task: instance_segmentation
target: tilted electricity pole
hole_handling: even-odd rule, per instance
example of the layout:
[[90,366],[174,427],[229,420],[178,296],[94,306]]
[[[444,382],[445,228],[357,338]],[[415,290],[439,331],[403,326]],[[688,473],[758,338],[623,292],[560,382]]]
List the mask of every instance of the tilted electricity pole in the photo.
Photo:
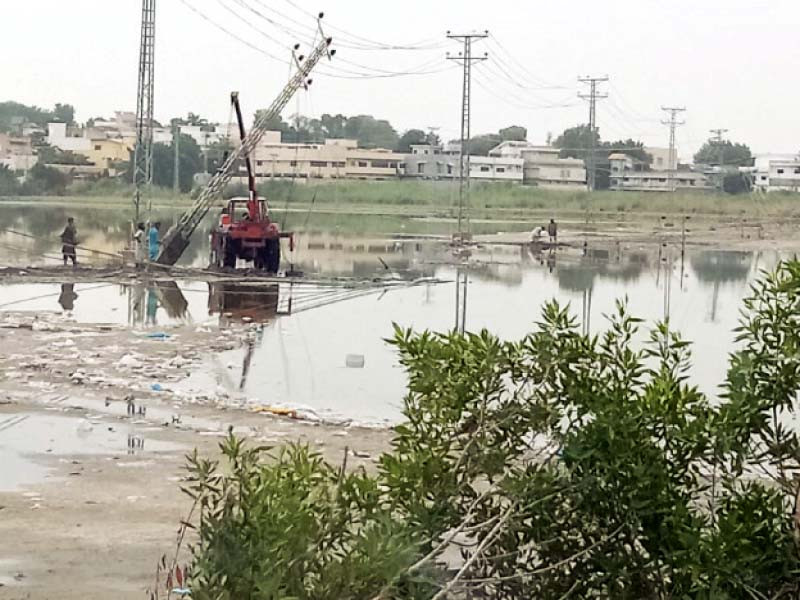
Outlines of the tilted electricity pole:
[[459,175],[459,182],[458,232],[461,239],[463,232],[464,207],[468,200],[469,192],[470,162],[469,146],[471,117],[471,75],[473,62],[477,62],[487,60],[488,54],[476,58],[472,54],[472,47],[473,41],[488,38],[488,31],[478,34],[457,34],[447,33],[448,38],[463,42],[463,49],[457,56],[446,56],[450,60],[463,63],[463,76],[461,122],[461,142],[459,156],[460,160]]
[[135,189],[134,196],[135,222],[139,222],[141,211],[141,198],[143,189],[152,184],[153,121],[154,99],[154,67],[156,0],[142,0],[141,38],[140,43],[136,117],[136,138],[133,161],[133,182]]
[[669,158],[668,185],[669,191],[675,192],[674,182],[677,166],[678,159],[676,154],[675,133],[677,127],[685,124],[685,121],[678,121],[677,116],[681,113],[686,111],[686,107],[662,107],[662,110],[670,114],[669,120],[663,120],[661,124],[668,125],[670,129],[669,144]]
[[587,188],[589,192],[595,190],[596,174],[596,158],[595,154],[596,136],[596,104],[598,99],[603,99],[608,97],[608,95],[599,93],[597,87],[598,83],[606,82],[609,80],[608,76],[600,77],[585,77],[579,77],[578,81],[589,85],[589,94],[578,93],[580,98],[589,100],[589,130],[590,136],[587,160]]

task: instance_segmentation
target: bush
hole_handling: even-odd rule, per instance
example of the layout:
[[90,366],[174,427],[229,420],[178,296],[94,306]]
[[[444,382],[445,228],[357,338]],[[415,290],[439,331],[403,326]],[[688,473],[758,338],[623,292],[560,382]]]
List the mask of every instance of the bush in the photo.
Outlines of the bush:
[[[396,331],[392,340],[409,375],[404,424],[397,427],[391,451],[381,457],[378,474],[343,473],[303,448],[289,446],[270,463],[262,463],[260,449],[247,450],[232,437],[221,447],[232,473],[223,476],[218,465],[192,457],[190,493],[201,508],[191,581],[195,598],[436,598],[474,591],[495,598],[796,598],[798,562],[796,508],[800,446],[796,434],[783,424],[791,421],[800,384],[800,262],[790,260],[762,280],[745,304],[740,334],[741,347],[732,357],[721,403],[713,403],[689,383],[690,345],[664,322],[654,326],[644,346],[637,342],[642,324],[619,303],[603,336],[583,336],[570,313],[554,302],[546,304],[533,332],[518,342],[504,342],[486,331],[472,334]],[[462,554],[459,571],[438,570],[434,563],[448,551]]]

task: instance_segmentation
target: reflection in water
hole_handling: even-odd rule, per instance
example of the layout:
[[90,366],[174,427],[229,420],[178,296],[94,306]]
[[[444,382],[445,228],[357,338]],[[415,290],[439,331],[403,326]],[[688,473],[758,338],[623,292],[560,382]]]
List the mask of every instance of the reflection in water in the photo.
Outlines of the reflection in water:
[[[273,320],[279,313],[280,286],[276,283],[239,283],[213,282],[208,284],[209,289],[208,304],[209,314],[219,314],[221,324],[232,321],[245,320],[263,323]],[[291,300],[289,300],[288,311],[291,312]]]
[[466,327],[467,296],[469,280],[469,270],[465,268],[458,268],[456,274],[455,320],[454,328],[456,332],[465,333]]
[[126,287],[128,294],[128,324],[135,327],[144,325],[149,326],[158,325],[158,308],[163,308],[170,320],[187,322],[191,321],[188,309],[188,303],[178,284],[174,281],[158,281],[154,282],[139,282]]
[[61,290],[58,302],[66,313],[74,310],[74,301],[79,297],[74,291],[74,283],[63,283],[61,286]]
[[690,255],[690,263],[696,274],[699,281],[707,283],[719,283],[742,282],[746,281],[750,272],[753,259],[753,254],[749,252],[731,251],[705,250]]
[[712,322],[716,322],[718,310],[720,290],[721,285],[739,282],[745,285],[750,275],[752,266],[759,258],[754,259],[752,252],[706,250],[693,254],[690,258],[690,262],[700,282],[712,284],[713,288],[709,317]]

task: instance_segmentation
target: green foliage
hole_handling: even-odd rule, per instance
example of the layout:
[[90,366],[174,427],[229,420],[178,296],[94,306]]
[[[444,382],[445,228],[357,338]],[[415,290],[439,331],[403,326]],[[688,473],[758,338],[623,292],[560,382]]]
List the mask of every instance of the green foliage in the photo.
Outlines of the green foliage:
[[11,169],[5,165],[0,165],[0,196],[14,196],[18,194],[20,190],[20,185],[17,177]]
[[[383,148],[392,149],[398,146],[399,137],[396,131],[388,121],[377,119],[369,115],[361,115],[349,117],[340,114],[336,116],[325,114],[319,119],[310,119],[301,115],[294,115],[287,124],[279,115],[270,120],[269,129],[282,132],[282,141],[287,143],[298,142],[320,142],[326,139],[333,139],[344,138],[355,139],[361,148]],[[256,120],[260,117],[263,111],[256,111]]]
[[694,162],[697,164],[720,164],[740,166],[747,166],[752,164],[752,154],[750,148],[745,144],[737,143],[733,143],[729,140],[725,140],[721,143],[715,140],[710,140],[704,144],[694,156]]
[[32,169],[30,169],[20,191],[20,195],[64,195],[67,187],[71,180],[70,176],[54,168],[46,166],[43,162],[38,162]]
[[[800,443],[792,427],[800,378],[800,261],[787,261],[760,281],[745,304],[739,335],[740,349],[732,355],[721,402],[712,402],[689,382],[690,345],[662,322],[642,338],[641,323],[619,302],[603,335],[585,336],[568,310],[554,302],[546,304],[532,333],[517,342],[502,341],[489,333],[416,333],[396,327],[392,341],[409,376],[403,424],[396,427],[392,450],[381,456],[378,475],[337,470],[304,448],[289,446],[269,462],[231,437],[221,446],[229,468],[191,457],[189,494],[202,506],[192,583],[195,598],[433,598],[475,592],[493,598],[686,598],[695,600],[798,597],[797,507]],[[432,565],[448,551],[462,553],[460,572],[436,572]]]
[[68,104],[56,104],[53,110],[42,109],[35,106],[28,106],[17,102],[0,102],[0,131],[15,131],[21,124],[30,122],[45,128],[48,122],[64,122],[71,125],[74,121],[74,108]]
[[527,128],[520,126],[510,126],[499,130],[499,135],[503,141],[527,141]]
[[748,194],[751,190],[751,184],[749,179],[740,173],[730,173],[732,174],[725,175],[723,179],[723,189],[726,193],[735,195],[738,194]]
[[416,531],[380,507],[378,483],[362,471],[347,474],[329,465],[305,447],[291,446],[284,448],[268,463],[263,462],[264,448],[245,448],[242,442],[231,436],[220,445],[227,467],[198,458],[196,454],[189,458],[189,482],[185,490],[197,503],[200,513],[191,579],[193,596],[196,600],[217,599],[271,599],[275,598],[312,599],[371,598],[381,593],[383,598],[429,598],[434,587],[431,568],[409,574],[409,569],[421,556]]
[[[193,179],[195,174],[202,171],[203,165],[202,153],[198,144],[191,136],[180,134],[179,149],[179,164],[180,190],[185,193],[190,191],[193,186]],[[159,186],[173,187],[175,153],[174,148],[174,143],[168,144],[154,144],[153,149],[153,183]]]
[[403,134],[399,139],[395,151],[402,153],[411,153],[411,145],[429,145],[436,146],[440,144],[440,138],[434,133],[427,133],[419,129],[410,129]]

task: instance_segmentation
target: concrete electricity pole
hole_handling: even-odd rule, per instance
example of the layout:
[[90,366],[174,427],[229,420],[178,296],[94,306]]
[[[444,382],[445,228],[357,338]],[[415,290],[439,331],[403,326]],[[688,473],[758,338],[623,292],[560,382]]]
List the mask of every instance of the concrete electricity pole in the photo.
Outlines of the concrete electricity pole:
[[174,126],[173,135],[174,157],[173,188],[173,192],[177,195],[180,191],[180,125],[176,122]]
[[720,174],[718,183],[721,192],[724,188],[724,145],[723,135],[729,131],[726,129],[721,128],[719,129],[713,129],[709,131],[716,136],[709,141],[716,143],[718,152],[719,174]]
[[155,60],[154,56],[155,36],[156,0],[142,0],[141,34],[138,73],[137,105],[136,118],[136,140],[134,149],[133,182],[135,189],[134,199],[135,217],[134,223],[140,222],[141,200],[141,191],[152,183],[153,120],[154,100],[154,72]]
[[447,38],[463,42],[463,50],[455,56],[448,55],[446,59],[463,63],[463,71],[462,104],[461,117],[461,144],[459,156],[460,160],[459,177],[460,181],[459,194],[458,225],[459,236],[463,233],[462,226],[464,207],[468,199],[469,190],[470,160],[469,147],[471,116],[471,81],[472,63],[487,60],[488,54],[476,58],[472,54],[472,47],[473,41],[488,38],[488,31],[478,34],[453,34],[448,31]]
[[674,184],[675,172],[677,169],[677,159],[675,143],[675,133],[678,126],[685,124],[685,121],[678,121],[677,116],[681,113],[686,111],[686,107],[662,107],[662,110],[670,114],[669,120],[662,121],[662,124],[670,126],[669,149],[669,159],[668,182],[668,187],[671,192],[675,192]]
[[596,106],[597,100],[607,98],[609,94],[599,94],[597,87],[598,83],[606,82],[609,80],[608,76],[600,77],[578,77],[579,82],[589,85],[589,94],[578,93],[580,98],[589,100],[589,128],[590,136],[587,160],[587,188],[590,192],[595,189],[596,173],[596,158],[595,154],[596,136]]

